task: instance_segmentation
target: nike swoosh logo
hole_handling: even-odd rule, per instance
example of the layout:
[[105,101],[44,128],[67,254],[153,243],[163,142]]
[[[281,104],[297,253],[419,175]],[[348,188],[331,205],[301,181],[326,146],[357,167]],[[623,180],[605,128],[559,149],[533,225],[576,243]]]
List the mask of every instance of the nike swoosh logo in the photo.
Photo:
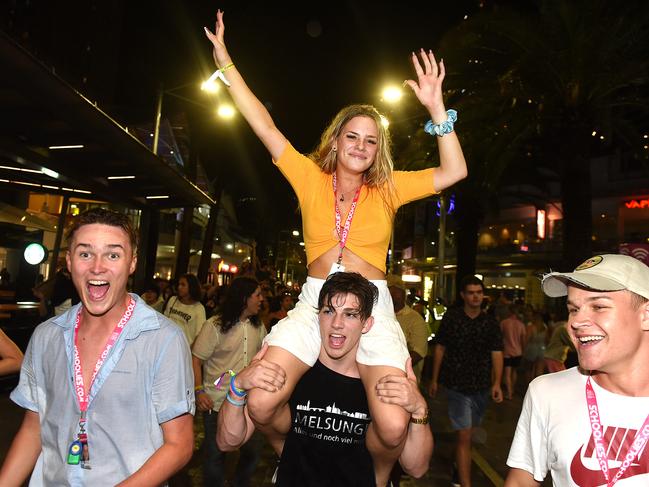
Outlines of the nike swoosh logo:
[[[584,445],[575,454],[571,463],[570,472],[573,481],[580,487],[594,487],[607,484],[606,479],[600,469],[592,470],[583,465],[581,458]],[[647,465],[631,465],[623,474],[620,479],[631,477],[648,473]],[[609,468],[609,478],[613,479],[619,470],[619,468]]]

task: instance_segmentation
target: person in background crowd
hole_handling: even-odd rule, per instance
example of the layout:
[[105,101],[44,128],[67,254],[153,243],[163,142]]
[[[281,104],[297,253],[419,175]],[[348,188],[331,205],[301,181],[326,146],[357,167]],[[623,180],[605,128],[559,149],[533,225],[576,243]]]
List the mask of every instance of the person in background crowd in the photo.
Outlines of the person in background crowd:
[[51,306],[53,309],[54,315],[58,315],[62,314],[73,306],[79,303],[80,301],[79,295],[72,281],[69,270],[65,267],[61,267],[56,273],[54,280],[54,286],[50,300]]
[[[520,320],[516,313],[517,307],[510,303],[508,306],[508,316],[500,322],[500,325],[503,336],[504,373],[505,397],[510,400],[512,399],[517,380],[517,370],[520,365],[527,338],[525,325]],[[506,315],[503,310],[500,315]]]
[[510,468],[505,487],[539,487],[550,472],[554,486],[595,486],[646,487],[649,483],[649,456],[646,442],[649,437],[649,369],[646,364],[649,353],[649,267],[631,256],[609,254],[590,257],[572,272],[553,272],[543,276],[542,287],[548,297],[567,297],[568,322],[567,330],[579,356],[579,367],[541,376],[531,383],[526,394],[507,463]]
[[566,326],[567,322],[564,320],[553,321],[554,325],[551,335],[545,350],[544,357],[545,365],[549,373],[561,371],[566,369],[566,363],[569,352],[576,352],[573,344],[571,340]]
[[73,282],[81,298],[80,304],[38,326],[31,337],[22,366],[19,383],[10,398],[26,410],[23,421],[6,457],[0,473],[0,486],[21,486],[31,474],[30,486],[160,485],[186,464],[192,456],[194,399],[190,352],[182,333],[174,323],[153,311],[136,295],[127,293],[127,280],[136,268],[137,234],[127,215],[99,208],[93,208],[75,217],[67,234],[68,248],[66,259]]
[[201,301],[201,293],[200,284],[197,278],[194,274],[183,274],[178,281],[177,295],[170,298],[164,309],[164,315],[170,318],[180,326],[191,346],[202,325],[206,320],[205,309]]
[[500,328],[493,317],[488,316],[482,309],[484,286],[481,280],[474,276],[466,276],[460,283],[460,295],[463,302],[463,307],[449,309],[444,315],[438,334],[434,352],[433,375],[429,390],[431,397],[435,396],[438,389],[438,382],[446,386],[448,399],[448,412],[452,427],[457,432],[456,455],[456,463],[453,473],[453,482],[466,487],[471,486],[471,445],[473,429],[480,425],[490,397],[496,403],[502,402],[501,384],[503,365],[503,340]]
[[531,320],[526,327],[526,345],[523,354],[523,358],[526,364],[527,374],[527,381],[528,383],[537,376],[543,374],[545,367],[544,357],[547,334],[547,328],[543,319],[542,313],[538,311],[531,311]]
[[421,381],[421,374],[425,357],[428,350],[428,327],[421,315],[406,304],[406,288],[401,279],[397,276],[388,276],[388,287],[392,300],[396,318],[400,325],[404,334],[406,340],[408,351],[412,360],[413,369],[418,381]]
[[0,329],[0,376],[12,374],[19,372],[20,370],[23,359],[23,354],[16,344],[6,335],[2,329]]
[[154,280],[157,282],[160,288],[162,297],[166,305],[171,297],[173,297],[176,293],[176,282],[174,281],[165,280],[159,279]]
[[269,330],[279,321],[285,318],[293,307],[293,298],[290,294],[286,293],[278,296],[274,297],[269,300],[269,313],[267,326]]
[[220,285],[216,282],[211,285],[206,285],[206,289],[203,295],[203,302],[205,309],[206,317],[209,318],[215,315],[221,303],[222,298],[224,291]]
[[[241,277],[234,279],[230,285],[219,314],[205,321],[192,347],[197,409],[203,413],[205,436],[204,485],[208,486],[223,487],[225,478],[225,453],[218,449],[215,440],[217,432],[217,415],[225,398],[231,376],[227,374],[221,378],[225,387],[218,388],[213,384],[226,371],[235,374],[248,365],[259,350],[266,332],[265,328],[257,316],[261,306],[262,298],[260,287],[254,277]],[[242,446],[233,484],[238,487],[248,486],[260,456],[260,437]]]
[[3,267],[0,271],[0,289],[10,289],[11,287],[11,275],[6,267]]
[[375,307],[375,325],[361,340],[358,357],[361,379],[366,389],[372,420],[367,436],[367,444],[372,455],[379,486],[385,485],[392,467],[403,448],[408,429],[408,417],[403,408],[379,401],[373,393],[378,380],[388,374],[405,374],[404,367],[408,355],[403,334],[396,320],[385,281],[385,262],[395,213],[401,205],[437,193],[467,176],[467,167],[454,126],[456,111],[446,111],[443,98],[444,63],[437,62],[431,50],[421,50],[409,56],[417,78],[405,81],[431,118],[426,131],[436,136],[440,157],[440,165],[420,171],[394,171],[390,151],[389,132],[376,108],[366,105],[353,105],[342,109],[322,134],[320,144],[309,157],[298,152],[275,124],[266,108],[248,87],[225,46],[223,12],[217,11],[214,34],[205,27],[205,33],[213,47],[213,56],[222,77],[228,81],[229,92],[239,111],[268,150],[274,162],[291,184],[299,200],[302,213],[308,276],[297,304],[288,317],[277,324],[265,340],[269,344],[268,359],[280,365],[287,372],[288,382],[282,390],[271,393],[261,389],[252,390],[249,404],[251,417],[272,441],[280,441],[283,418],[279,417],[300,377],[316,362],[320,349],[320,338],[315,307],[319,291],[328,275],[345,270],[359,272],[381,286],[380,306]]
[[161,314],[164,306],[164,301],[161,296],[159,288],[155,282],[150,282],[145,288],[141,296],[144,300],[146,304],[153,308],[153,309]]

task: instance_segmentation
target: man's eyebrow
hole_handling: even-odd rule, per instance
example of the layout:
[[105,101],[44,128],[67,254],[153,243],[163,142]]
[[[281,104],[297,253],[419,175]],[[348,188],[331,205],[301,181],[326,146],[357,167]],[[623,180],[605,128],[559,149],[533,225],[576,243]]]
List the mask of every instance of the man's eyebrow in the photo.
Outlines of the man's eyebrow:
[[[86,243],[80,242],[75,245],[75,250],[79,248],[80,247],[85,249],[85,248],[89,249],[93,248],[93,245]],[[124,250],[124,249],[123,245],[119,244],[108,244],[104,246],[104,248],[113,249],[120,249]]]
[[[604,294],[602,295],[598,295],[590,297],[585,300],[586,302],[590,302],[602,299],[613,301],[613,298],[608,295],[609,294]],[[573,300],[567,299],[567,304],[575,306],[577,306]]]
[[358,308],[343,308],[343,312],[351,313],[354,312],[360,312],[360,309]]

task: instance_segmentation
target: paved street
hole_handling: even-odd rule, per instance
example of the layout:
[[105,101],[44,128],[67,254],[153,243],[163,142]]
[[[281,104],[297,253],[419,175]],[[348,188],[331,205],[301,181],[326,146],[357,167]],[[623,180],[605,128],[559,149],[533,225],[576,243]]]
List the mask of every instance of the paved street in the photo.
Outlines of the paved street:
[[[483,426],[475,436],[473,458],[473,478],[475,487],[500,486],[506,473],[505,461],[522,402],[520,393],[511,401],[505,401],[499,405],[493,404],[489,407]],[[450,478],[453,453],[453,435],[446,414],[446,397],[442,390],[438,397],[430,401],[431,423],[435,438],[435,450],[429,471],[422,479],[404,479],[400,484],[405,487],[423,486],[446,487],[451,485]],[[8,399],[10,385],[5,379],[0,396],[0,455],[3,459],[12,439],[20,423],[23,412]],[[195,422],[197,432],[196,451],[191,462],[172,482],[172,486],[202,486],[200,445],[204,439],[200,419]],[[253,486],[270,486],[275,464],[275,458],[270,448],[266,446],[256,473]],[[233,453],[231,464],[237,456]]]

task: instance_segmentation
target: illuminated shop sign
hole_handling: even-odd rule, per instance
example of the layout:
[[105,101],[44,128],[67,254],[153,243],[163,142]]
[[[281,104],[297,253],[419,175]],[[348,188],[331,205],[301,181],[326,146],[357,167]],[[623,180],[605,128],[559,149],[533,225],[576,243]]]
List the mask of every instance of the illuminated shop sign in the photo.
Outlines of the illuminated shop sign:
[[634,199],[629,201],[625,201],[624,203],[626,207],[626,208],[633,209],[644,209],[649,208],[649,198],[644,198],[646,199]]

